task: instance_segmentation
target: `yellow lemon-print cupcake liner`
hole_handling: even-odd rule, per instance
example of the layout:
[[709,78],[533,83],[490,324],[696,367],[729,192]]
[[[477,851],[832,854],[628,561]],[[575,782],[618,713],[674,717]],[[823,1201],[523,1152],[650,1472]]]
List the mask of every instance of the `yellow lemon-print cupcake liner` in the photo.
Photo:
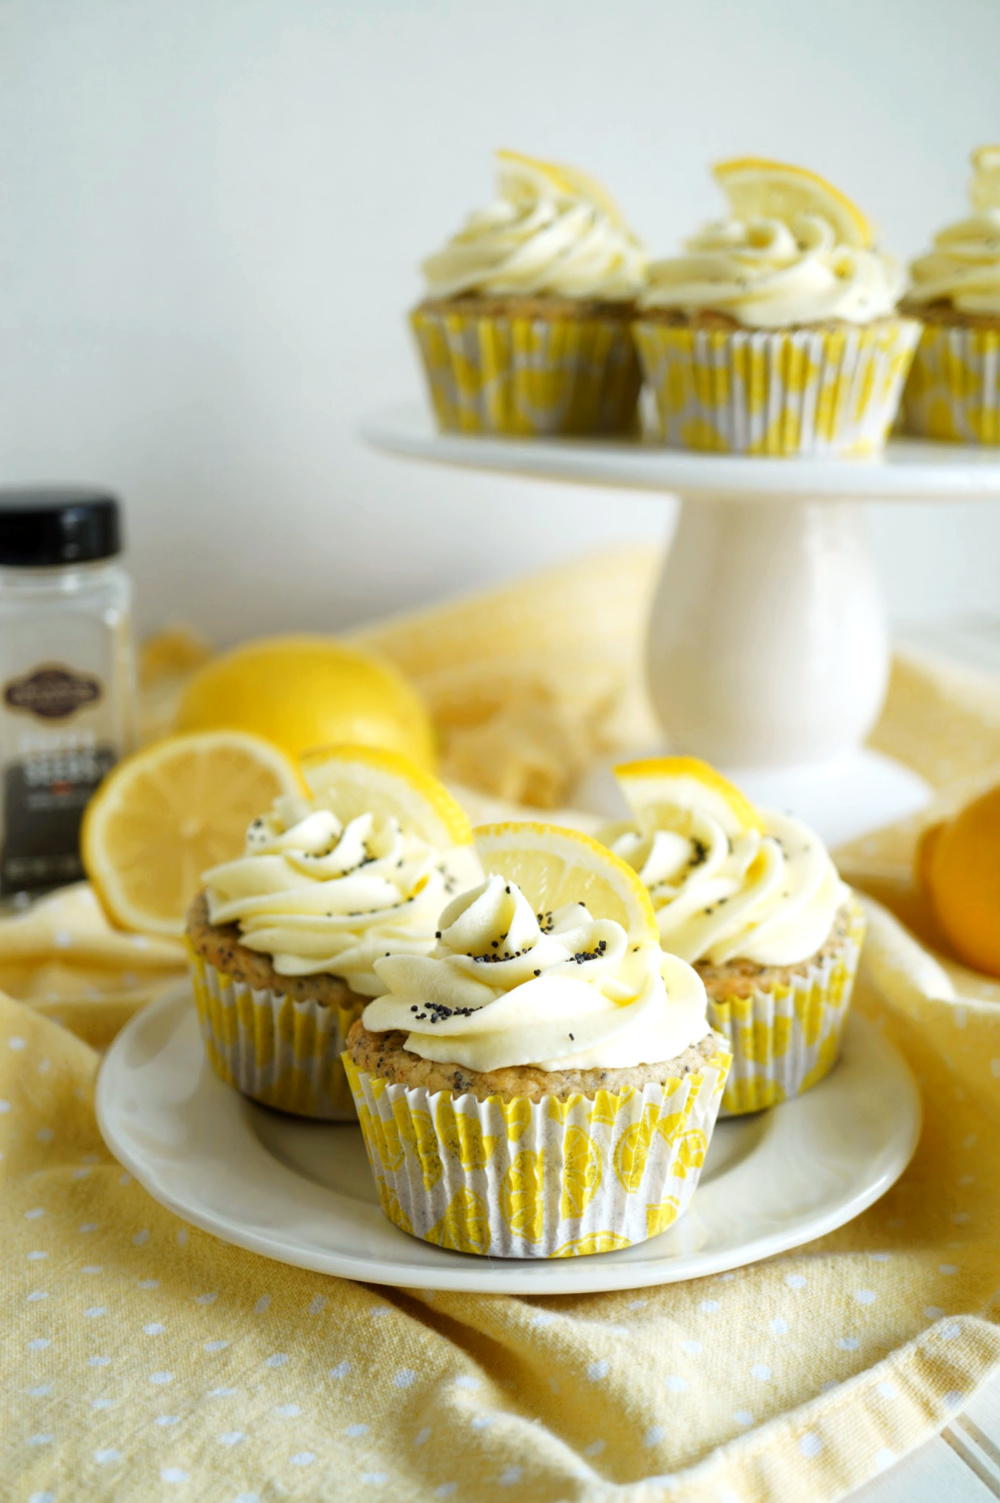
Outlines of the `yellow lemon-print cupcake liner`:
[[530,436],[587,434],[626,435],[636,431],[641,371],[627,318],[541,318],[447,312],[417,308],[410,317],[423,361],[438,425],[447,432]]
[[903,396],[903,427],[906,432],[939,440],[967,443],[1000,444],[1000,329],[932,325],[923,329]]
[[407,1233],[446,1249],[495,1257],[546,1258],[579,1256],[625,1248],[664,1231],[685,1211],[696,1187],[720,1104],[731,1055],[721,1046],[706,1064],[684,1077],[618,1094],[547,1096],[536,1103],[525,1097],[479,1099],[394,1084],[358,1069],[347,1054],[344,1058],[382,1210]]
[[214,967],[189,944],[188,953],[195,1001],[207,1058],[220,1078],[251,1099],[274,1108],[312,1119],[355,1122],[357,1116],[340,1057],[347,1034],[368,999],[353,999],[342,1004],[321,1004],[280,995],[269,989],[256,989]]
[[741,1115],[770,1107],[808,1090],[828,1074],[838,1057],[865,931],[865,918],[861,906],[852,900],[848,930],[841,948],[803,974],[790,976],[789,983],[745,997],[709,998],[708,1019],[713,1029],[727,1039],[733,1058],[722,1101],[722,1116]]
[[687,328],[640,320],[633,328],[646,380],[655,398],[663,443],[672,448],[763,456],[822,455],[864,456],[881,450],[895,415],[920,331],[918,322],[902,318],[859,327],[781,331],[736,331]]

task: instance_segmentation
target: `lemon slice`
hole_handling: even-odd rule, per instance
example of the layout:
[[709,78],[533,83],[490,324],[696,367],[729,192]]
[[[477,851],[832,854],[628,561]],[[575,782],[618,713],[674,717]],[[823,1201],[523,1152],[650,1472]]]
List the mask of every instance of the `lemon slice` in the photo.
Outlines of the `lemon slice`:
[[540,823],[504,823],[478,827],[473,833],[484,869],[516,884],[537,912],[544,912],[572,902],[583,902],[593,918],[611,919],[623,926],[632,940],[660,940],[655,915],[647,890],[633,869],[599,842],[581,832]]
[[280,795],[303,791],[294,765],[277,746],[245,732],[214,731],[170,736],[121,761],[103,780],[87,808],[81,830],[81,851],[86,872],[112,920],[127,929],[162,935],[182,934],[186,909],[198,889],[203,870],[241,855],[248,825]]
[[445,787],[431,775],[401,754],[363,746],[341,746],[314,750],[301,757],[300,766],[310,792],[329,796],[335,813],[344,823],[364,812],[394,817],[404,829],[412,830],[437,849],[472,843],[472,830],[467,815]]
[[598,208],[616,224],[624,224],[620,209],[602,184],[580,169],[550,162],[501,148],[496,153],[500,194],[514,203],[534,202],[539,198],[563,198],[580,199]]
[[689,811],[702,810],[714,818],[729,837],[737,837],[753,830],[764,831],[760,815],[737,788],[707,763],[692,757],[667,757],[637,761],[617,766],[614,771],[626,799],[634,813],[639,814],[648,809],[663,806]]
[[776,218],[788,223],[800,214],[819,215],[832,224],[840,241],[852,247],[871,248],[874,239],[872,227],[866,217],[849,198],[820,176],[798,166],[757,158],[736,158],[717,164],[711,169],[737,219]]

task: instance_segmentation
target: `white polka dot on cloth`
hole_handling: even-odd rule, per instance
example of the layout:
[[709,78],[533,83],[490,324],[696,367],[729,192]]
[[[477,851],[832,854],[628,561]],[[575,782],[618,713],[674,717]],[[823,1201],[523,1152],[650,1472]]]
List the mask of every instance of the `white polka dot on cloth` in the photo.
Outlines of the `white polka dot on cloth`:
[[502,1486],[512,1486],[517,1484],[521,1479],[523,1475],[523,1469],[517,1465],[510,1465],[502,1472],[497,1479],[498,1484]]
[[789,1328],[787,1323],[782,1317],[776,1317],[771,1320],[768,1327],[773,1335],[784,1335],[788,1333]]
[[150,1374],[149,1381],[154,1384],[162,1386],[171,1383],[174,1379],[173,1373],[162,1371]]
[[751,1375],[759,1381],[769,1381],[771,1377],[771,1368],[766,1364],[756,1363],[751,1366]]
[[342,1379],[350,1373],[352,1365],[349,1361],[342,1361],[329,1370],[329,1376],[336,1379]]
[[317,1293],[311,1300],[308,1307],[308,1314],[313,1315],[320,1314],[325,1307],[327,1302],[326,1296]]
[[700,1301],[699,1308],[703,1313],[713,1313],[720,1308],[720,1304],[718,1300],[710,1299]]
[[606,1440],[599,1438],[591,1442],[583,1448],[583,1455],[590,1457],[596,1457],[600,1455],[606,1447]]
[[356,1438],[369,1433],[369,1425],[362,1423],[357,1423],[349,1426],[345,1429],[344,1434],[350,1438]]
[[175,1484],[180,1484],[188,1480],[188,1473],[180,1468],[172,1467],[163,1467],[160,1472],[161,1480],[166,1483]]
[[669,1391],[677,1393],[685,1391],[688,1385],[686,1379],[682,1376],[671,1374],[664,1377],[664,1384]]
[[590,1382],[596,1382],[606,1377],[610,1370],[610,1362],[606,1359],[600,1359],[589,1364],[587,1371],[587,1377]]
[[312,1464],[316,1458],[315,1453],[310,1451],[304,1451],[293,1454],[290,1459],[291,1464],[295,1466],[307,1466]]
[[665,1427],[658,1425],[653,1425],[647,1429],[643,1437],[643,1443],[645,1447],[650,1448],[657,1446],[664,1440],[666,1433]]
[[113,1448],[106,1448],[93,1451],[93,1455],[96,1462],[103,1465],[117,1461],[121,1459],[121,1453],[117,1450]]
[[816,1432],[807,1432],[800,1437],[799,1444],[800,1453],[807,1458],[815,1457],[822,1450],[822,1440]]
[[395,1373],[392,1381],[395,1387],[403,1389],[410,1387],[417,1380],[417,1373],[412,1369],[404,1368],[399,1370]]
[[298,1417],[301,1413],[301,1407],[295,1403],[283,1403],[275,1406],[274,1413],[283,1417]]
[[265,1366],[269,1368],[276,1368],[285,1365],[289,1360],[288,1354],[284,1353],[274,1353],[265,1360]]
[[875,1291],[868,1289],[855,1290],[854,1298],[859,1304],[866,1305],[873,1304],[877,1298]]
[[856,1351],[860,1346],[860,1342],[858,1338],[854,1337],[843,1337],[839,1339],[837,1344],[840,1349],[846,1351]]
[[269,1308],[271,1301],[270,1296],[266,1294],[260,1297],[256,1302],[254,1308],[254,1313],[261,1314],[266,1313]]
[[755,1422],[753,1414],[743,1409],[739,1409],[733,1412],[733,1419],[736,1424],[743,1428],[751,1427]]
[[218,1438],[220,1444],[229,1447],[235,1446],[243,1441],[246,1437],[244,1432],[240,1431],[231,1431],[220,1434]]
[[429,1439],[432,1432],[429,1426],[422,1426],[414,1437],[412,1444],[416,1447],[422,1446]]
[[800,1289],[805,1287],[807,1282],[804,1276],[792,1273],[785,1276],[785,1281],[786,1286],[792,1289]]

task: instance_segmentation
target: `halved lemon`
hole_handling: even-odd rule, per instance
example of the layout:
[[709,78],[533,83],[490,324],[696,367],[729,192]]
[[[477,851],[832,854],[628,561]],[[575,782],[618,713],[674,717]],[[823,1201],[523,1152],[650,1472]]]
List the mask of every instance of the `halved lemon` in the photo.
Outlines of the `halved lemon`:
[[315,749],[299,759],[303,775],[311,793],[329,795],[334,811],[343,823],[365,812],[395,817],[403,828],[412,830],[432,845],[441,848],[472,843],[472,829],[466,813],[442,784],[422,768],[398,753],[367,747],[350,745]]
[[597,207],[616,224],[624,223],[620,209],[602,184],[580,169],[535,158],[506,149],[496,151],[499,185],[502,196],[516,203],[532,202],[541,197],[555,196],[580,199]]
[[707,763],[697,758],[679,756],[636,761],[615,766],[615,775],[630,807],[636,815],[656,806],[674,807],[686,811],[703,810],[718,822],[728,836],[735,838],[752,830],[763,831],[762,818],[738,788]]
[[87,808],[81,831],[81,853],[86,872],[111,919],[128,930],[176,936],[183,933],[185,910],[198,889],[202,871],[241,855],[248,825],[280,795],[303,791],[295,766],[281,750],[259,737],[235,730],[174,735],[154,743],[116,765],[102,782]]
[[740,219],[775,218],[788,222],[801,214],[817,215],[829,220],[843,244],[861,248],[871,248],[874,238],[872,226],[860,209],[843,193],[819,175],[798,166],[757,158],[750,157],[732,159],[716,164],[712,169],[735,217]]
[[484,869],[516,884],[537,912],[545,912],[575,901],[584,903],[592,917],[615,920],[634,940],[659,940],[655,914],[647,890],[632,867],[588,835],[569,829],[538,823],[503,823],[477,827],[473,834]]

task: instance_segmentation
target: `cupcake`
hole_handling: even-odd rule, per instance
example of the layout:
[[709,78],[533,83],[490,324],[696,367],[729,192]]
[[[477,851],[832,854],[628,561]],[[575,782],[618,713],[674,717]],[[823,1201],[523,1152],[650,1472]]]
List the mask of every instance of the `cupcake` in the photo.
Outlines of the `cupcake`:
[[904,428],[911,433],[949,441],[1000,444],[1000,146],[984,146],[972,153],[973,175],[969,192],[973,214],[936,234],[932,251],[916,260],[911,267],[912,285],[903,307],[923,320],[924,327],[903,397]]
[[375,959],[399,952],[417,956],[433,950],[438,913],[451,894],[466,887],[480,873],[467,818],[441,784],[401,755],[349,746],[317,754],[304,770],[311,794],[283,796],[249,826],[243,857],[209,869],[189,912],[186,934],[195,998],[208,1059],[221,1078],[255,1101],[309,1118],[354,1121],[354,1110],[340,1059],[348,1031],[372,997],[384,989],[375,972]]
[[860,211],[834,187],[806,170],[779,163],[741,159],[716,165],[714,175],[729,203],[729,218],[709,225],[685,243],[684,254],[651,263],[634,330],[646,379],[656,399],[663,442],[669,447],[755,455],[869,455],[881,449],[891,426],[920,326],[895,312],[904,277],[894,259],[874,246],[872,229]]
[[603,188],[581,171],[502,151],[497,153],[499,199],[491,206],[471,215],[443,249],[422,263],[427,296],[410,314],[439,427],[449,432],[530,436],[560,434],[626,435],[635,431],[641,376],[630,328],[636,296],[644,282],[645,254]]
[[663,948],[692,964],[707,989],[709,1023],[726,1039],[734,1057],[723,1100],[723,1114],[737,1115],[772,1106],[809,1089],[830,1071],[838,1055],[864,932],[864,916],[818,836],[791,815],[755,809],[734,786],[697,758],[677,757],[626,764],[615,770],[633,817],[604,827],[600,837],[637,872],[649,891]]
[[487,878],[451,900],[440,915],[437,944],[429,955],[391,955],[374,966],[384,990],[352,1027],[344,1057],[382,1209],[404,1231],[443,1248],[502,1257],[564,1257],[614,1251],[663,1231],[684,1212],[694,1192],[716,1118],[729,1062],[728,1050],[707,1025],[705,989],[693,967],[662,952],[648,896],[630,867],[585,835],[533,824],[490,826],[475,832]]

